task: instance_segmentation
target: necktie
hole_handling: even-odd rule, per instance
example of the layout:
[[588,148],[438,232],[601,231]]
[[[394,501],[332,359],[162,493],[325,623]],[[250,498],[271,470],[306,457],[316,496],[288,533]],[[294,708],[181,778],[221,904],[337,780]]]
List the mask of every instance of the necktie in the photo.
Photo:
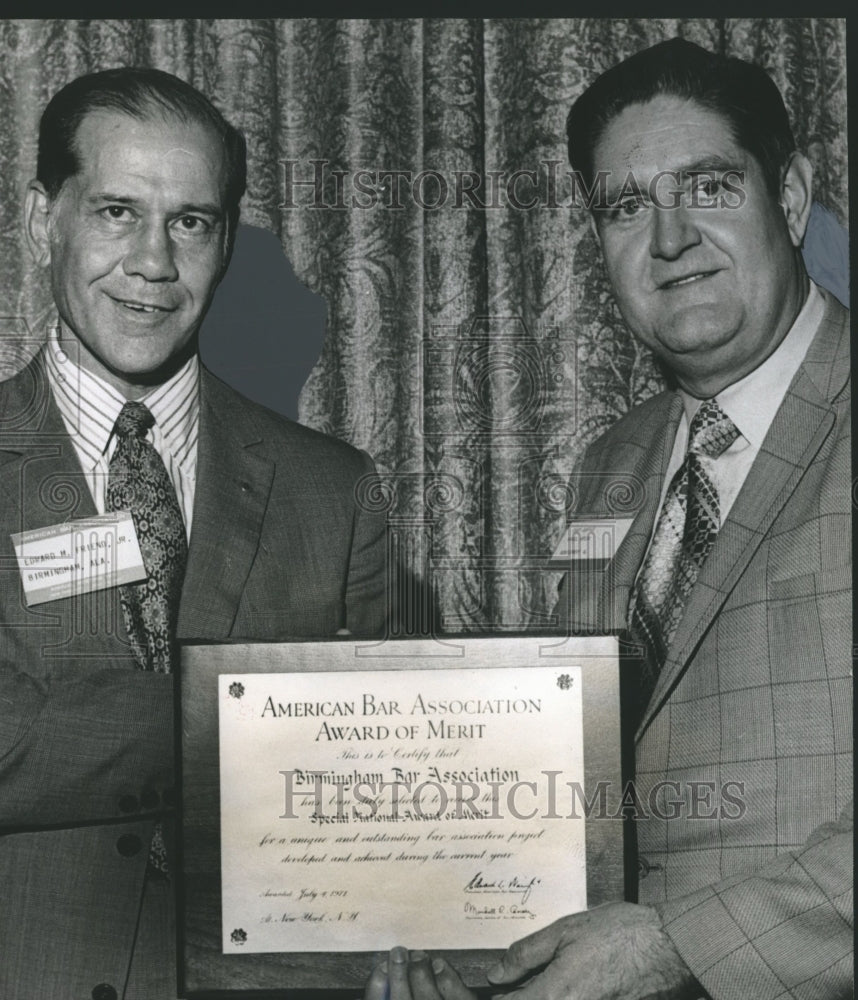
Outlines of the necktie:
[[127,630],[138,666],[145,670],[170,672],[176,660],[175,634],[179,603],[187,556],[185,528],[175,491],[160,455],[146,439],[146,433],[155,421],[145,404],[128,401],[117,418],[114,429],[117,443],[109,468],[106,507],[111,510],[131,510],[147,574],[145,581],[120,587],[120,597]]
[[714,399],[703,402],[691,422],[687,455],[669,484],[649,550],[631,596],[629,620],[630,630],[645,644],[646,656],[641,678],[639,709],[644,708],[651,694],[698,574],[714,543],[720,526],[719,495],[710,475],[712,461],[722,454],[739,436],[738,430]]
[[[179,603],[187,558],[187,544],[184,523],[175,490],[160,455],[145,437],[154,422],[152,414],[143,403],[126,402],[113,427],[117,442],[109,467],[106,505],[109,510],[127,510],[131,512],[147,574],[146,581],[120,586],[120,599],[127,631],[138,667],[145,670],[170,672],[175,664],[177,654],[175,637]],[[159,821],[155,828],[149,854],[149,869],[152,874],[167,877],[168,871],[162,826]]]

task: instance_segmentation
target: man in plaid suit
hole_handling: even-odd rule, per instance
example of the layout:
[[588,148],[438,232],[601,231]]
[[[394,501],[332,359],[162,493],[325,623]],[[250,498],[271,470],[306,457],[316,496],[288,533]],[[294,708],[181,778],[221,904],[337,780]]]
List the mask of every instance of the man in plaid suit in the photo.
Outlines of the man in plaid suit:
[[[647,654],[635,727],[640,903],[611,904],[565,918],[513,945],[488,978],[505,986],[541,969],[517,994],[525,1000],[662,997],[737,1000],[852,997],[850,652],[851,648],[849,339],[848,312],[807,277],[800,250],[811,206],[811,166],[795,147],[782,98],[763,70],[737,59],[719,58],[686,41],[672,40],[632,57],[601,76],[574,104],[568,122],[570,161],[591,193],[594,225],[621,312],[634,334],[651,348],[677,385],[633,410],[589,449],[575,484],[580,518],[611,516],[610,486],[619,474],[640,484],[641,503],[603,578],[600,598],[590,601],[586,567],[570,572],[561,589],[560,613],[573,629],[632,627]],[[388,966],[391,997],[460,999],[469,994],[444,962],[397,950]],[[374,1000],[387,983],[382,969],[371,978],[366,997]]]

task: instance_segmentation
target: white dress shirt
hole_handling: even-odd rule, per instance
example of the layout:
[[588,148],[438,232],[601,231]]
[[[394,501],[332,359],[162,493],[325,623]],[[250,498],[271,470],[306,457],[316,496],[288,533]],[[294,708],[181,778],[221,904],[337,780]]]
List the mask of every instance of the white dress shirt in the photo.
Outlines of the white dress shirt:
[[[60,327],[53,327],[42,351],[48,380],[63,421],[80,461],[96,510],[104,514],[109,463],[116,446],[114,424],[127,399],[106,381],[76,364],[77,342],[60,340]],[[199,362],[195,354],[167,381],[139,400],[148,407],[155,420],[146,437],[160,454],[176,492],[188,537],[190,537],[195,487],[199,421]]]
[[[721,391],[714,398],[739,431],[739,437],[720,457],[707,463],[719,495],[720,519],[722,524],[744,483],[792,380],[803,360],[820,324],[824,311],[824,300],[816,285],[811,281],[809,295],[788,333],[773,353],[759,366],[740,380]],[[690,424],[702,401],[679,389],[684,405],[660,498],[662,504],[671,479],[684,461]]]

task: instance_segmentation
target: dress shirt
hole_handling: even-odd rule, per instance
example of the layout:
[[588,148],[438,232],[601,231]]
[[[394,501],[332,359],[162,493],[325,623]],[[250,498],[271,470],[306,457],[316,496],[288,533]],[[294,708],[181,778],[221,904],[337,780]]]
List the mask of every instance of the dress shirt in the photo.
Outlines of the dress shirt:
[[[793,378],[802,362],[821,322],[825,307],[823,297],[812,281],[808,297],[788,333],[773,353],[760,365],[741,379],[718,393],[714,398],[739,431],[739,437],[719,458],[706,460],[719,495],[720,519],[722,524],[741,489]],[[660,503],[663,503],[669,483],[685,458],[690,424],[702,401],[679,389],[684,406],[663,486]]]
[[[78,456],[97,512],[104,513],[110,459],[116,446],[114,424],[126,401],[123,395],[103,379],[76,364],[78,345],[72,340],[62,341],[60,327],[53,327],[43,351],[43,357],[50,386],[65,426]],[[139,400],[149,408],[155,422],[146,437],[161,456],[177,495],[187,535],[190,539],[195,486],[199,420],[199,362],[195,354],[167,381]]]

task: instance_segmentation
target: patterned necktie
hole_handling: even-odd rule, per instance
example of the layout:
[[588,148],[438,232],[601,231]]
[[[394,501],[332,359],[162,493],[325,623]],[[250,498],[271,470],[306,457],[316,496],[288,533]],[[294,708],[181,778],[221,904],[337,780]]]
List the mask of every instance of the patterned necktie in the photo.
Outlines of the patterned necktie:
[[720,526],[720,512],[718,492],[710,476],[712,464],[739,436],[739,432],[714,399],[701,404],[690,425],[688,449],[683,463],[669,484],[649,550],[631,596],[629,619],[630,630],[645,644],[646,656],[641,678],[639,709],[643,710],[651,694],[698,574],[714,543]]
[[127,630],[137,664],[144,670],[170,672],[176,660],[175,634],[181,590],[187,558],[187,544],[184,524],[176,493],[160,455],[146,439],[146,433],[155,421],[145,404],[127,401],[117,419],[114,427],[117,443],[109,468],[106,505],[109,510],[130,510],[132,515],[147,575],[146,581],[120,587],[120,596]]
[[[120,599],[127,631],[138,666],[144,670],[171,672],[176,662],[176,623],[187,557],[187,543],[184,523],[175,490],[160,455],[145,437],[154,422],[152,414],[143,403],[126,402],[113,427],[118,442],[109,466],[106,506],[111,511],[127,510],[131,512],[147,574],[146,581],[120,586]],[[149,854],[149,869],[152,874],[167,878],[168,870],[162,825],[159,821],[155,828]]]

